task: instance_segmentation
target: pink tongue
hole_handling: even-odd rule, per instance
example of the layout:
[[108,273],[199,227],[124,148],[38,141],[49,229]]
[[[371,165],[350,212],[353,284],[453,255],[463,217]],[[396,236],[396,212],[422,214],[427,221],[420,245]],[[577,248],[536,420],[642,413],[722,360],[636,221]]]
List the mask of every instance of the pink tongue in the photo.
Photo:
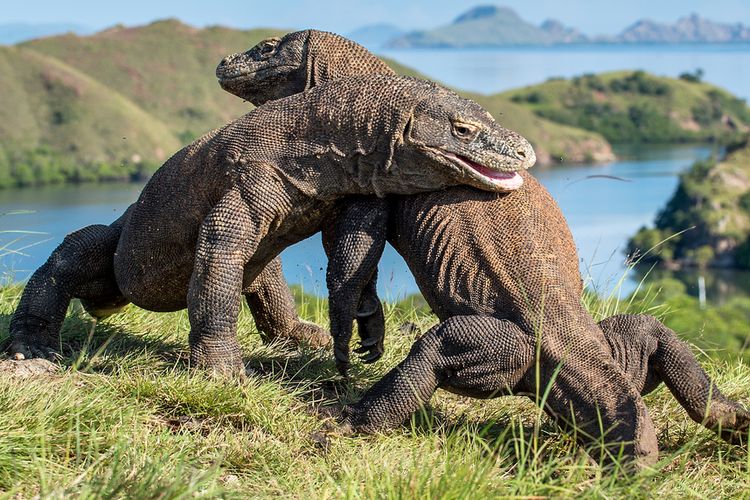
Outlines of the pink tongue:
[[485,167],[476,163],[472,163],[472,166],[480,173],[485,176],[494,180],[505,180],[513,178],[517,175],[515,172],[501,172],[492,170]]
[[514,178],[517,175],[516,172],[503,172],[492,170],[480,164],[476,163],[465,157],[461,157],[461,159],[470,165],[474,169],[483,175],[494,180],[506,180]]
[[460,158],[467,163],[480,174],[492,180],[496,186],[502,190],[511,191],[518,189],[523,185],[523,178],[516,172],[501,172],[490,169],[480,164],[474,162],[464,157]]

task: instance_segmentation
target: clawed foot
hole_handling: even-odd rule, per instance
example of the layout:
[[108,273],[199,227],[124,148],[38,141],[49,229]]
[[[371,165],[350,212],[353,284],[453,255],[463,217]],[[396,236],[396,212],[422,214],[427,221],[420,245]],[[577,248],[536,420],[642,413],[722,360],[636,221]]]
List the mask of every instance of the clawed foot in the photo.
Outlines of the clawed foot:
[[7,351],[11,359],[18,361],[40,358],[54,361],[60,358],[60,354],[55,346],[60,343],[58,337],[50,333],[50,322],[43,318],[31,315],[15,316],[11,322],[11,342]]
[[355,434],[355,431],[344,414],[344,409],[338,405],[332,405],[334,406],[318,407],[316,410],[316,414],[321,418],[326,419],[324,426],[318,434],[344,436],[350,436]]
[[719,431],[720,437],[731,444],[742,446],[747,446],[750,430],[750,413],[738,405],[736,405],[735,411],[729,413],[723,416]]
[[288,337],[299,344],[303,344],[313,348],[318,348],[329,347],[332,343],[332,338],[328,331],[313,323],[300,320],[288,335]]
[[23,341],[17,340],[12,342],[8,350],[9,357],[13,360],[18,361],[35,359],[39,358],[51,361],[57,361],[61,356],[56,350],[50,347],[42,345],[33,344]]
[[223,343],[219,342],[211,344],[203,343],[191,346],[190,361],[192,367],[200,368],[220,377],[228,377],[245,378],[245,367],[242,359],[241,350],[237,341]]

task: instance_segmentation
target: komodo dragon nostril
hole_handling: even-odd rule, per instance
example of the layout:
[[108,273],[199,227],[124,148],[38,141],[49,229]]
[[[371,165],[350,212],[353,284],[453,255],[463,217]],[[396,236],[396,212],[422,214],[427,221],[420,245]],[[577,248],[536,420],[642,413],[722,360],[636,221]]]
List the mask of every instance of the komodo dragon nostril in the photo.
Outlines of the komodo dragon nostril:
[[519,148],[516,152],[517,156],[518,156],[525,159],[527,155],[525,151],[526,150],[520,149]]

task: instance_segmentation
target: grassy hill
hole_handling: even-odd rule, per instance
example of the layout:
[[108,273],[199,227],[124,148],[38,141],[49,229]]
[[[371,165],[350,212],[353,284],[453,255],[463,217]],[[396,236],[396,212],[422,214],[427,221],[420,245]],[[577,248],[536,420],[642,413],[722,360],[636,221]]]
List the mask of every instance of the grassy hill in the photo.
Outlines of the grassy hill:
[[544,83],[506,92],[501,95],[532,110],[539,116],[559,123],[599,132],[612,143],[658,143],[708,141],[727,141],[750,128],[750,110],[744,101],[717,87],[700,81],[694,74],[678,79],[654,76],[640,71],[629,72],[615,72],[596,75],[591,74],[569,79],[552,79]]
[[656,218],[654,228],[642,228],[629,242],[629,251],[641,253],[657,245],[654,251],[644,257],[644,262],[659,262],[671,267],[690,266],[708,266],[750,268],[750,138],[730,147],[727,156],[720,162],[712,160],[697,163],[682,175],[676,191]]
[[[251,106],[222,90],[216,83],[213,68],[224,55],[246,49],[266,37],[279,34],[284,31],[264,29],[243,31],[219,27],[196,29],[172,19],[130,29],[118,26],[90,36],[63,35],[31,41],[17,46],[0,49],[0,81],[5,91],[0,96],[0,173],[0,187],[56,182],[141,177],[150,173],[182,145],[246,112]],[[506,126],[524,134],[536,148],[539,163],[607,161],[613,158],[609,144],[599,135],[550,122],[501,96],[468,95],[481,103]],[[401,74],[416,74],[413,70],[388,61]]]
[[[462,95],[476,101],[491,113],[496,120],[507,128],[517,131],[530,141],[534,148],[539,166],[546,166],[561,163],[601,163],[611,161],[615,158],[610,144],[598,133],[553,122],[539,117],[531,110],[514,102],[501,94],[486,95],[462,91]],[[385,57],[387,64],[399,74],[421,78],[429,78],[415,70]]]
[[58,60],[21,47],[0,47],[0,86],[3,90],[0,103],[0,186],[60,181],[66,179],[85,180],[87,164],[97,163],[101,177],[121,178],[129,176],[144,157],[156,161],[163,160],[177,148],[179,143],[170,128],[119,93]]
[[69,35],[39,39],[23,44],[23,46],[56,58],[90,76],[127,97],[170,126],[176,135],[186,142],[246,112],[248,108],[218,86],[214,73],[215,66],[225,55],[247,49],[266,37],[285,33],[283,30],[259,29],[244,31],[220,27],[197,29],[175,20],[165,20],[138,27],[129,28],[117,26],[91,36],[83,37]]

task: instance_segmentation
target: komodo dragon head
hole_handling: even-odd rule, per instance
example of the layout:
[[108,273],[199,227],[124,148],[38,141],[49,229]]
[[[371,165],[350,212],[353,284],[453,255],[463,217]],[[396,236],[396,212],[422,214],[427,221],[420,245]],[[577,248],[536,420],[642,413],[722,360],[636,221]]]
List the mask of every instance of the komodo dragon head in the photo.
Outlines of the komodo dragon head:
[[[509,191],[522,186],[523,178],[515,172],[535,165],[536,158],[532,146],[521,135],[500,126],[489,113],[472,101],[460,97],[451,91],[441,88],[446,98],[435,101],[425,100],[414,110],[403,138],[418,147],[413,150],[441,163],[463,178],[462,182],[484,190],[497,191]],[[230,55],[223,59],[215,71],[222,88],[256,105],[298,93],[329,80],[372,74],[396,75],[387,65],[363,47],[336,34],[312,30],[289,33],[281,38],[268,38],[246,52]]]
[[484,190],[497,191],[516,190],[524,181],[517,171],[529,168],[535,163],[535,154],[530,144],[520,135],[499,125],[490,114],[475,102],[461,97],[448,89],[435,85],[439,90],[433,98],[421,101],[414,110],[405,127],[403,141],[412,147],[408,149],[410,156],[402,159],[401,164],[418,163],[427,161],[440,163],[452,172],[452,177],[457,178],[462,182]]
[[305,30],[287,34],[283,37],[267,38],[246,52],[229,55],[221,61],[216,70],[216,75],[223,89],[256,105],[272,100],[298,93],[329,80],[368,74],[395,74],[386,64],[360,45],[336,34],[314,30]]

